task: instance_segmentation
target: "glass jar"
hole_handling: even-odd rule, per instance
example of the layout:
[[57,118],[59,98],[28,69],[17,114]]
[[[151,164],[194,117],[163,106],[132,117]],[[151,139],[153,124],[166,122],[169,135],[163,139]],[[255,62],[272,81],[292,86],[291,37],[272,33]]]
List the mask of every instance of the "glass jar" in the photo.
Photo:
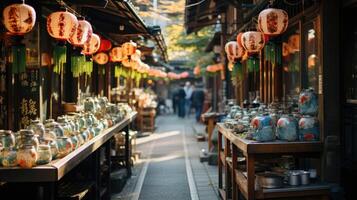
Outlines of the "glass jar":
[[60,158],[62,158],[69,154],[72,150],[73,148],[73,144],[70,138],[65,136],[63,137],[58,137],[57,140],[58,149],[58,153],[57,157]]
[[41,165],[48,164],[50,161],[51,163],[52,158],[52,154],[50,145],[46,144],[41,144],[41,146],[40,144],[37,152],[38,156],[38,158],[36,163],[37,165]]
[[15,145],[15,135],[11,132],[13,131],[7,130],[0,130],[0,142],[3,148],[12,147],[16,146]]
[[1,160],[0,158],[2,166],[7,167],[12,167],[17,166],[17,152],[15,148],[11,147],[5,147],[1,152],[1,156],[0,154]]
[[38,155],[34,145],[26,144],[22,146],[21,146],[18,151],[17,154],[17,161],[20,167],[25,168],[31,168],[35,166],[38,158]]

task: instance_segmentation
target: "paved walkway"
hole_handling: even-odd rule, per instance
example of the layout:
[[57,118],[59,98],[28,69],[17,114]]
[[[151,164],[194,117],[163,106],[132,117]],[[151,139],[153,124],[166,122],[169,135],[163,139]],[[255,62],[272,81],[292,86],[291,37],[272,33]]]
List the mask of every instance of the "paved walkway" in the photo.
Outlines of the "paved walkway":
[[202,133],[205,126],[195,123],[193,118],[185,119],[181,119],[175,116],[169,115],[167,116],[159,116],[156,121],[157,130],[151,135],[147,137],[137,139],[137,150],[142,152],[141,159],[135,166],[133,170],[133,176],[128,181],[121,194],[113,195],[112,199],[145,200],[164,200],[173,199],[188,200],[190,199],[195,200],[199,199],[204,200],[214,200],[218,199],[217,188],[218,181],[217,170],[217,166],[210,166],[199,161],[199,153],[202,148],[207,149],[207,142],[196,142],[195,133]]

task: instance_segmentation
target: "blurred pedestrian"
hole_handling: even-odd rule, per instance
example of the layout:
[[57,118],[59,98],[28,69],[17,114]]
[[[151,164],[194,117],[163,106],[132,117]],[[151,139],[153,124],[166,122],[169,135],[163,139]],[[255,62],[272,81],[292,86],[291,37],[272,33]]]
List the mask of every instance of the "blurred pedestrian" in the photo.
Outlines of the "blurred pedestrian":
[[182,118],[186,117],[185,116],[185,100],[186,94],[184,88],[184,84],[182,83],[181,82],[180,87],[178,90],[178,95],[177,93],[178,99],[178,116]]
[[192,102],[192,106],[195,110],[195,117],[197,122],[199,122],[201,117],[203,107],[205,96],[205,94],[202,85],[197,85],[197,86],[192,93],[192,98],[191,96]]
[[191,115],[190,114],[191,108],[191,104],[192,104],[191,100],[193,89],[193,87],[189,81],[187,81],[184,88],[185,94],[186,94],[185,99],[185,111],[187,116]]
[[174,88],[173,92],[172,93],[172,107],[174,114],[178,114],[178,99],[179,101],[178,92],[179,88]]

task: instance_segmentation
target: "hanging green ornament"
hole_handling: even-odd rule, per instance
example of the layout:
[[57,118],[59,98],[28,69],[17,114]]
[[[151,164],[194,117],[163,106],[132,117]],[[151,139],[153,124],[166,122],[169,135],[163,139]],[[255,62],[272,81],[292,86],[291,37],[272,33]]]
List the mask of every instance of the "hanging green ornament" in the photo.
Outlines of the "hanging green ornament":
[[243,76],[243,68],[241,62],[240,63],[239,61],[235,63],[232,71],[232,78],[234,78],[238,76],[239,80],[241,80]]
[[260,64],[259,62],[259,58],[255,55],[251,56],[250,56],[247,61],[247,64],[248,72],[258,71],[259,69]]
[[66,53],[67,49],[65,45],[56,45],[54,48],[53,55],[54,63],[54,67],[53,71],[58,74],[59,74],[63,71],[65,63],[66,63]]
[[26,50],[25,45],[22,44],[18,45],[12,46],[12,72],[13,74],[22,73],[26,71]]
[[85,56],[83,55],[76,55],[71,57],[71,70],[73,74],[73,77],[79,77],[82,72],[81,73],[81,68],[86,65],[86,63]]

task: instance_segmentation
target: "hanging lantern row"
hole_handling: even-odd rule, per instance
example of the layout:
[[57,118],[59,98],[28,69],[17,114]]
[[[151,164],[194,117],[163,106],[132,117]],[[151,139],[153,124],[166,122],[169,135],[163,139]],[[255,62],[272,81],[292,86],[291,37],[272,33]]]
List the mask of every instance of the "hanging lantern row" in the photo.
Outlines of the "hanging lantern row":
[[[258,20],[258,31],[249,31],[238,34],[236,41],[231,41],[226,44],[225,49],[229,63],[235,64],[239,60],[243,58],[245,54],[245,50],[248,54],[248,62],[247,60],[248,70],[250,71],[259,69],[259,59],[258,55],[264,47],[270,62],[275,64],[275,60],[278,60],[279,57],[275,59],[275,55],[279,54],[279,50],[276,51],[276,46],[271,40],[266,44],[269,45],[265,48],[267,38],[276,36],[281,34],[287,29],[288,23],[288,15],[283,9],[268,8],[259,13]],[[207,69],[207,71],[215,71],[212,69]]]
[[105,53],[103,52],[99,52],[101,53],[98,53],[93,56],[93,60],[100,65],[102,65],[107,64],[109,60],[109,56]]

